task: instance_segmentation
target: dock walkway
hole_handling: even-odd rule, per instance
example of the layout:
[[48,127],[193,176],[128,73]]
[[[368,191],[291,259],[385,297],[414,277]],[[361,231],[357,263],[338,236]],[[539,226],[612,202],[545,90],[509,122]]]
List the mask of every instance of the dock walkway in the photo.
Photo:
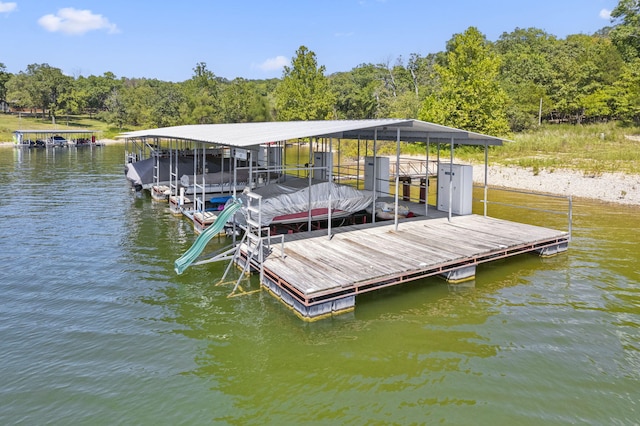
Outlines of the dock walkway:
[[396,232],[394,222],[347,226],[334,229],[331,239],[325,231],[286,235],[283,254],[280,244],[273,245],[263,263],[264,271],[263,285],[292,308],[303,319],[314,319],[354,309],[356,295],[389,286],[434,275],[443,275],[450,281],[473,279],[478,264],[529,252],[551,255],[567,249],[570,233],[478,215],[454,216],[451,221],[441,217],[435,219],[422,217],[401,221]]

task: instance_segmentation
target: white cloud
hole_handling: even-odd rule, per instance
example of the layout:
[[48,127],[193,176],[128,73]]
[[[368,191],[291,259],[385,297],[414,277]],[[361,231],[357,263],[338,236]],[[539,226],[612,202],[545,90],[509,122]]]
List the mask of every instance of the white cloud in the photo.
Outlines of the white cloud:
[[1,2],[0,0],[0,13],[9,13],[14,11],[17,10],[17,3],[13,2]]
[[276,57],[268,59],[258,65],[258,68],[264,71],[271,71],[278,70],[289,64],[289,60],[283,56],[276,56]]
[[89,31],[105,29],[110,33],[117,33],[119,31],[116,25],[109,22],[109,20],[101,15],[92,13],[90,10],[79,10],[72,8],[63,8],[58,11],[56,15],[49,14],[42,17],[37,21],[42,27],[51,32],[60,32],[71,35],[81,35]]
[[606,9],[602,9],[599,14],[600,18],[608,20],[612,19],[611,18],[611,10]]

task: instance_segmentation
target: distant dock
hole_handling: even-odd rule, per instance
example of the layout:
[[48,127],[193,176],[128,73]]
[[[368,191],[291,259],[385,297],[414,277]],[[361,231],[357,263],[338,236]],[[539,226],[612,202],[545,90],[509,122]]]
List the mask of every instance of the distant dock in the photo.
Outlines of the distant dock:
[[19,147],[37,148],[46,147],[88,146],[101,146],[103,143],[97,142],[96,135],[102,131],[86,129],[68,129],[45,129],[17,130],[13,132],[14,146]]

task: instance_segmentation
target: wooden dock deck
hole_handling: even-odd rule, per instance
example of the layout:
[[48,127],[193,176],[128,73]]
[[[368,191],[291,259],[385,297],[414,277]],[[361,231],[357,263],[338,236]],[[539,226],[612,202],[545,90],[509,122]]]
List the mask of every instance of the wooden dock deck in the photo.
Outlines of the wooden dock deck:
[[420,217],[401,221],[396,232],[393,222],[348,226],[335,228],[331,238],[323,231],[287,235],[283,245],[273,244],[263,263],[264,273],[262,285],[288,305],[303,319],[312,320],[355,309],[355,296],[362,293],[434,275],[441,275],[453,282],[474,278],[477,264],[530,252],[537,252],[543,255],[551,255],[567,250],[570,234],[566,232],[477,215],[455,216],[450,222],[445,218],[430,218]]

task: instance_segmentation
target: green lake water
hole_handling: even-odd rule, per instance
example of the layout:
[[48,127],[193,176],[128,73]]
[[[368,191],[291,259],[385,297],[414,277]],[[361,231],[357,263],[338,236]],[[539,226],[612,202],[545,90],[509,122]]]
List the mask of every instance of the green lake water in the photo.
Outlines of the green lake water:
[[[624,425],[640,423],[640,207],[626,207],[574,199],[573,239],[568,252],[548,259],[525,255],[480,266],[473,286],[451,287],[439,278],[427,279],[358,297],[354,313],[312,323],[303,322],[266,292],[227,299],[231,286],[214,286],[227,264],[194,266],[178,277],[172,264],[196,239],[189,221],[169,214],[167,206],[132,192],[123,172],[123,145],[92,148],[42,149],[0,148],[0,263],[0,425],[222,424],[413,424]],[[227,242],[212,241],[211,250]]]

